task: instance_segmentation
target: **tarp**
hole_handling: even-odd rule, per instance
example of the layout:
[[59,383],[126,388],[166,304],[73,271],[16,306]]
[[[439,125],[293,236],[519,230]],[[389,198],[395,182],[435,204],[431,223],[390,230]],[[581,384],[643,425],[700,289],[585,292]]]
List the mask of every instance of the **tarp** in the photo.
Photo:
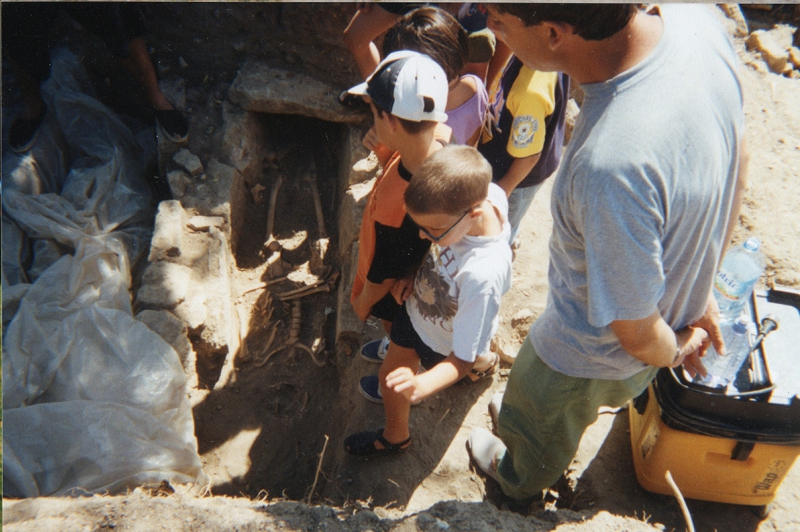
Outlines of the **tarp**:
[[192,415],[185,388],[185,377],[176,351],[159,336],[133,317],[131,301],[131,266],[148,251],[155,206],[143,172],[154,159],[154,141],[149,150],[113,112],[93,97],[90,85],[77,57],[64,49],[53,53],[53,70],[42,92],[49,109],[35,146],[26,156],[4,155],[3,160],[3,456],[4,496],[11,497],[121,492],[142,485],[157,485],[162,482],[203,484],[206,480],[198,454]]

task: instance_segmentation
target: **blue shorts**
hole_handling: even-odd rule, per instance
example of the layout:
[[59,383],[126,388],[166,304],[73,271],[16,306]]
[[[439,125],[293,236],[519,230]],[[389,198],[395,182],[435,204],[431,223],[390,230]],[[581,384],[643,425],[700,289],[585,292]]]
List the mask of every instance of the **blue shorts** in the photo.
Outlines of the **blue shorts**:
[[427,371],[444,360],[446,356],[435,351],[425,344],[414,329],[407,311],[405,303],[396,313],[392,325],[390,337],[391,341],[401,347],[414,349],[419,357],[421,364]]

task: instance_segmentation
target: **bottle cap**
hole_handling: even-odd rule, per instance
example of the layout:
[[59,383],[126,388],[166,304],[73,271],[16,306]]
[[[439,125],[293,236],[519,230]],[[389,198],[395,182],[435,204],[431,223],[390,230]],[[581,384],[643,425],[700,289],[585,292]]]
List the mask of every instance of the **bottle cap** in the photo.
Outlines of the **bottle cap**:
[[735,320],[732,326],[733,332],[737,334],[746,334],[748,326],[748,321],[745,317],[740,317]]
[[760,247],[761,241],[756,237],[750,237],[744,242],[743,247],[745,249],[752,252],[757,251]]

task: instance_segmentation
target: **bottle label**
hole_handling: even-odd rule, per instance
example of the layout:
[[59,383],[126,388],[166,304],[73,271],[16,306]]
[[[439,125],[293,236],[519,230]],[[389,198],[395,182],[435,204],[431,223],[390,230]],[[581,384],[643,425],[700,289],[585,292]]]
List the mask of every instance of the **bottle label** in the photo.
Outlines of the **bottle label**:
[[730,300],[735,301],[741,298],[746,289],[746,285],[736,280],[735,277],[724,271],[719,271],[715,279],[715,286],[719,294]]

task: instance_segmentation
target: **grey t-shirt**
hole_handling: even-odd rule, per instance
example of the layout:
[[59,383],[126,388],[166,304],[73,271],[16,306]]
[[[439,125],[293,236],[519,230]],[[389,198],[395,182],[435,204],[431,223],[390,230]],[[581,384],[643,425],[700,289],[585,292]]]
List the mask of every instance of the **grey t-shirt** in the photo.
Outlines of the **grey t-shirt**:
[[737,56],[722,27],[707,5],[669,5],[660,7],[664,31],[654,51],[641,63],[608,81],[581,86],[586,94],[571,140],[554,183],[551,204],[554,226],[550,242],[549,293],[545,312],[531,327],[530,338],[537,353],[551,368],[571,376],[600,379],[625,379],[647,366],[624,351],[609,325],[612,321],[643,319],[658,310],[674,331],[694,322],[704,313],[732,205],[743,123],[742,94],[737,75]]

